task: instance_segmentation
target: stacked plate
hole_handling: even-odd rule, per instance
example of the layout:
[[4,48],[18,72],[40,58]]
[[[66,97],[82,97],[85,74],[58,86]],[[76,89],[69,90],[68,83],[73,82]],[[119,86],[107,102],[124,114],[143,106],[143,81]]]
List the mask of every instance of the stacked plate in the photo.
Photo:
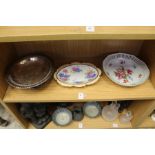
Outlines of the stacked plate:
[[53,65],[48,57],[40,55],[32,55],[34,56],[29,56],[22,58],[14,63],[9,69],[8,73],[7,74],[7,82],[13,87],[22,89],[26,89],[38,87],[46,83],[52,78],[54,71]]

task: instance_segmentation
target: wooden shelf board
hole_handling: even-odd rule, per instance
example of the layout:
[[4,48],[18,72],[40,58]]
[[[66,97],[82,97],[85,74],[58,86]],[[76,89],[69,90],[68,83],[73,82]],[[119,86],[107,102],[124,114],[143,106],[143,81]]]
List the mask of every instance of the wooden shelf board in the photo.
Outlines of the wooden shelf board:
[[[57,84],[55,80],[52,80],[46,87],[37,89],[29,90],[22,90],[9,87],[8,88],[4,97],[3,100],[6,103],[27,102],[73,102],[94,101],[100,101],[121,100],[140,100],[151,99],[155,99],[155,89],[152,84],[150,80],[147,81],[142,85],[135,87],[130,88],[124,87],[122,87],[114,83],[110,80],[104,75],[103,75],[99,81],[96,84],[89,86],[81,88],[71,88],[63,87],[58,84]],[[83,100],[78,99],[78,94],[82,92],[85,96]]]
[[93,118],[93,119],[86,117],[85,116],[83,120],[79,122],[73,121],[70,125],[63,127],[55,125],[53,122],[49,123],[45,128],[46,129],[77,129],[81,128],[86,129],[104,129],[108,128],[106,129],[111,128],[131,128],[131,123],[125,124],[121,124],[118,119],[112,122],[106,121],[101,117]]
[[[73,121],[70,125],[63,127],[55,125],[53,122],[49,123],[44,129],[132,129],[132,127],[131,123],[123,124],[119,122],[119,119],[114,120],[116,121],[111,122],[103,120],[102,117],[98,117],[98,118],[91,119],[87,117],[86,117],[81,121],[79,122]],[[138,127],[136,128],[144,129],[142,128],[146,129],[149,128],[147,129],[155,128],[155,122],[150,119],[152,118],[149,118],[145,119],[143,123]],[[28,128],[29,129],[36,129],[30,122]]]
[[0,42],[10,42],[27,41],[48,40],[66,40],[95,39],[141,39],[155,39],[155,26],[99,26],[95,27],[95,32],[86,32],[86,27],[82,26],[31,26],[1,26],[0,29]]
[[146,118],[143,122],[138,128],[155,128],[155,122],[153,121],[152,120],[149,116],[148,118]]
[[27,129],[36,129],[30,122],[27,127]]

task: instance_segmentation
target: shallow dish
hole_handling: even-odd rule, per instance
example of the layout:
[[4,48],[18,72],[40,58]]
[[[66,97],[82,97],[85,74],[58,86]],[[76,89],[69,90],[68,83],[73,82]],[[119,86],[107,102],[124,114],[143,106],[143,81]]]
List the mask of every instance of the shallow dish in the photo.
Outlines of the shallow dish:
[[12,87],[24,89],[32,88],[37,87],[47,82],[52,76],[54,72],[54,70],[50,60],[45,56],[38,55],[34,55],[32,56],[28,56],[21,59],[14,63],[10,68],[7,74],[7,81]]
[[63,86],[70,87],[82,87],[84,86],[93,84],[99,80],[101,74],[101,70],[96,67],[92,64],[88,63],[80,63],[76,62],[74,63],[68,64],[60,67],[56,72],[54,75],[55,80],[61,85]]
[[146,64],[142,61],[133,55],[122,53],[115,53],[117,54],[112,54],[106,57],[103,62],[103,69],[106,75],[114,82],[122,86],[126,86],[130,87],[135,86],[142,84],[149,78],[150,72]]

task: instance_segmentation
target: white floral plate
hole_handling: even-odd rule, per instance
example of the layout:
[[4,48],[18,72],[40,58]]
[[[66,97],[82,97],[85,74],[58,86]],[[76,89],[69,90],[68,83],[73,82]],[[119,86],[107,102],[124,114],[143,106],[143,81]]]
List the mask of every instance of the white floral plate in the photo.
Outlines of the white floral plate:
[[101,70],[96,67],[92,64],[88,63],[80,63],[77,62],[73,63],[61,66],[55,73],[54,76],[55,79],[60,85],[68,87],[82,87],[84,86],[93,84],[99,80],[101,74]]
[[103,62],[103,68],[106,75],[114,82],[120,85],[129,87],[136,86],[142,84],[149,78],[150,72],[146,64],[142,61],[133,55],[122,53],[115,53],[117,54],[112,54],[106,57]]

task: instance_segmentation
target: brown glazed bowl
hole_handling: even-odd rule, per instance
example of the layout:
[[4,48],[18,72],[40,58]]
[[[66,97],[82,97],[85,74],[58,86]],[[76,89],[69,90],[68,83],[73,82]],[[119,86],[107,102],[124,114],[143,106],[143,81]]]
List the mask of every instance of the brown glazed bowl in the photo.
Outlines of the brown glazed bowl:
[[51,61],[48,57],[41,55],[30,55],[32,56],[28,56],[24,57],[17,61],[10,67],[6,78],[9,85],[16,88],[24,89],[28,89],[38,87],[49,81],[52,77],[54,73],[54,69]]

